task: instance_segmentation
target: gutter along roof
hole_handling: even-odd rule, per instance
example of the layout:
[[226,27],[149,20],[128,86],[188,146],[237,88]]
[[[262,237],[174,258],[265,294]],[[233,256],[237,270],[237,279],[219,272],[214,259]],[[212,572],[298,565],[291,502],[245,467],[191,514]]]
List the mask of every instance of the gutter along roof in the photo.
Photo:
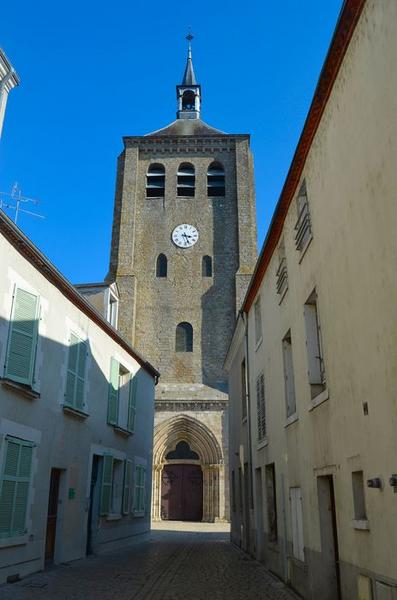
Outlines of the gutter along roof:
[[271,258],[279,240],[287,213],[300,180],[310,148],[319,125],[344,57],[366,1],[367,0],[345,0],[336,27],[319,79],[309,111],[282,190],[278,201],[248,289],[242,307],[243,312],[248,312],[253,303],[265,274]]
[[94,322],[111,338],[118,344],[131,356],[152,376],[157,380],[160,374],[145,358],[127,343],[121,336],[77,290],[40,251],[7,216],[4,212],[0,210],[0,232],[19,253],[31,264],[72,303]]

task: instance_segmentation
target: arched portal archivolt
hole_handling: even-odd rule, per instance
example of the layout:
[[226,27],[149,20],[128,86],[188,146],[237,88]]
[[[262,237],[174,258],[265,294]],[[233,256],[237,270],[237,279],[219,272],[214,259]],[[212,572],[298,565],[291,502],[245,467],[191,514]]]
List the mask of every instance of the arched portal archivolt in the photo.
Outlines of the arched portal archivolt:
[[224,515],[220,513],[219,499],[220,495],[220,486],[224,480],[222,451],[219,443],[215,436],[208,427],[198,420],[187,415],[180,414],[156,425],[154,432],[153,465],[154,474],[153,481],[153,505],[152,514],[153,520],[161,520],[161,480],[163,467],[167,462],[166,455],[175,448],[179,442],[184,441],[188,443],[191,449],[198,454],[203,474],[203,520],[212,522],[218,519],[223,519]]

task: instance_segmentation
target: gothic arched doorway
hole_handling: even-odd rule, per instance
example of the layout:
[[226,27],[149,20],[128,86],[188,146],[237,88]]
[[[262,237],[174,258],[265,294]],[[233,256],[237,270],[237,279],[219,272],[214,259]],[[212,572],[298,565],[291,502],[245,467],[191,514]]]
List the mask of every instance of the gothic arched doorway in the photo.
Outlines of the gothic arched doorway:
[[220,447],[213,433],[201,422],[187,415],[179,415],[161,423],[155,428],[153,465],[154,469],[153,486],[153,507],[152,514],[153,520],[179,520],[212,522],[218,519],[224,519],[224,515],[219,502],[221,492],[220,487],[224,483],[223,461]]
[[181,441],[176,444],[176,448],[168,453],[165,458],[168,462],[164,465],[161,478],[161,518],[165,520],[197,521],[201,521],[203,516],[203,472],[200,464],[196,464],[200,459],[198,454],[192,450],[186,441]]

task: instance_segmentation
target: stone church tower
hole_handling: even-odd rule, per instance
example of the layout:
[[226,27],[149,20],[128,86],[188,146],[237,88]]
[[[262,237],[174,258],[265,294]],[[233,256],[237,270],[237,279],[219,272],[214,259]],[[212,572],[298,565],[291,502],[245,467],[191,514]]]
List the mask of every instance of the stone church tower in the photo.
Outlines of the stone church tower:
[[109,280],[116,281],[120,295],[119,328],[124,336],[160,370],[161,377],[156,389],[156,408],[153,465],[153,519],[198,520],[211,521],[229,518],[228,481],[227,386],[223,363],[233,331],[236,316],[256,261],[256,228],[252,158],[249,146],[249,135],[225,134],[201,121],[201,86],[197,83],[193,67],[189,35],[187,64],[181,85],[177,85],[177,119],[169,125],[150,134],[124,138],[124,148],[118,162]]

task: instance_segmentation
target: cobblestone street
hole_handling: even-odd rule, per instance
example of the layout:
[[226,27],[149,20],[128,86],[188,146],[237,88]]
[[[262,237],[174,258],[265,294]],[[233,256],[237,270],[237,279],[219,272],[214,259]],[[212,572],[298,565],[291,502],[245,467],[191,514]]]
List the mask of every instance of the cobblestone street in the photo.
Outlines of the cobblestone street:
[[45,572],[33,575],[19,582],[0,587],[0,600],[33,600],[37,599],[60,600],[144,600],[241,600],[290,600],[296,597],[257,562],[248,558],[229,543],[229,533],[224,525],[191,524],[193,525],[163,524],[153,531],[148,541],[140,543],[125,551],[90,558],[55,567]]

